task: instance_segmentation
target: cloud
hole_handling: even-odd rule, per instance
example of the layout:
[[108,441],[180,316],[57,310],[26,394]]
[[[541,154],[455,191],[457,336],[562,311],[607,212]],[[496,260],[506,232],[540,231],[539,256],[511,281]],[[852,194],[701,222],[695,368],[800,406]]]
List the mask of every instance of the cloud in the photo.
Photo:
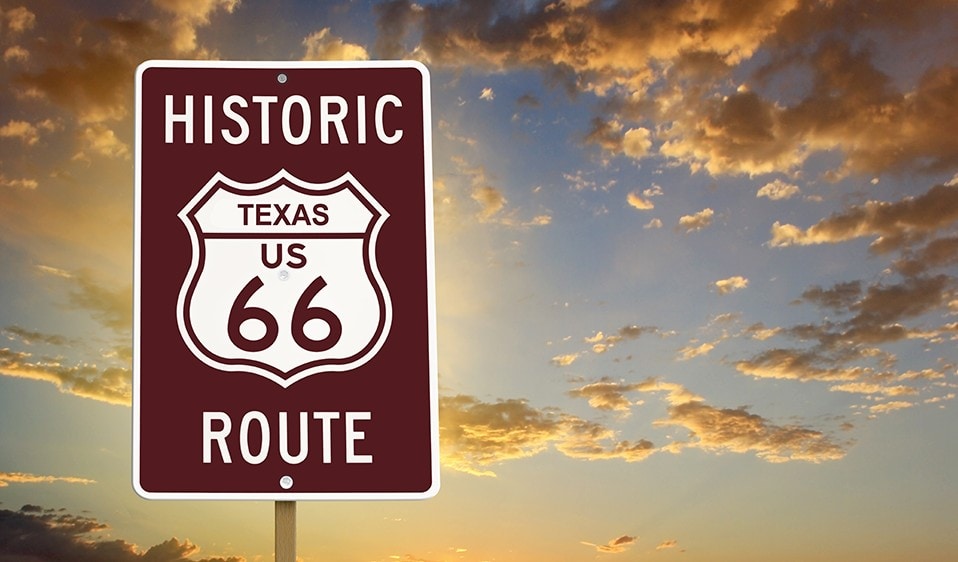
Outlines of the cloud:
[[152,0],[154,5],[173,16],[171,27],[172,41],[173,48],[180,53],[188,53],[197,49],[196,30],[209,24],[211,16],[220,10],[230,13],[240,4],[240,0],[201,0],[197,1],[179,0]]
[[651,393],[666,392],[664,400],[667,405],[667,416],[654,421],[653,425],[663,427],[680,427],[688,430],[688,440],[675,441],[657,449],[649,449],[648,455],[660,449],[675,453],[687,448],[695,448],[710,452],[752,453],[768,462],[783,462],[795,460],[818,462],[842,458],[845,453],[843,446],[821,432],[797,425],[779,426],[756,414],[749,413],[746,408],[723,409],[710,406],[700,397],[681,385],[651,378],[635,383],[616,382],[604,379],[583,386],[569,392],[570,396],[587,398],[592,406],[602,410],[621,411],[627,409],[632,402],[625,395],[632,392]]
[[706,208],[692,215],[685,215],[679,218],[679,227],[687,233],[704,229],[711,225],[714,213],[714,211],[710,208]]
[[47,119],[37,124],[35,124],[20,120],[10,120],[7,124],[0,127],[0,138],[14,138],[18,139],[24,144],[30,146],[36,145],[39,141],[40,137],[40,130],[51,131],[56,128],[54,124],[51,120]]
[[496,476],[490,467],[505,461],[526,458],[539,454],[551,447],[571,458],[587,460],[619,459],[628,462],[641,461],[656,450],[654,445],[647,440],[630,441],[617,439],[615,432],[605,426],[563,413],[554,409],[535,409],[524,400],[516,399],[500,400],[493,403],[483,402],[469,395],[440,397],[440,449],[444,466],[476,476]]
[[88,21],[69,19],[69,26],[61,29],[47,27],[43,36],[28,39],[19,47],[30,54],[30,66],[24,71],[12,75],[10,85],[18,97],[46,100],[69,111],[80,125],[93,125],[127,118],[132,109],[133,85],[132,76],[137,65],[144,60],[166,58],[219,58],[215,54],[197,44],[196,30],[209,24],[215,13],[231,13],[240,0],[153,0],[154,13],[143,14],[142,19],[125,16]]
[[656,550],[662,550],[674,548],[678,546],[678,541],[674,539],[669,539],[671,540],[666,540],[662,542],[656,546]]
[[844,448],[822,432],[797,425],[779,426],[743,408],[721,409],[707,405],[704,400],[681,385],[651,378],[635,383],[602,379],[569,391],[569,396],[586,399],[595,409],[624,413],[640,402],[627,398],[628,393],[665,393],[663,400],[667,405],[667,416],[657,420],[652,425],[682,427],[688,431],[688,439],[657,447],[649,440],[622,440],[612,428],[549,408],[536,410],[526,400],[513,399],[487,403],[466,395],[449,396],[440,398],[441,420],[440,438],[443,464],[450,468],[478,476],[496,476],[490,466],[506,461],[536,456],[551,447],[571,458],[587,460],[620,460],[637,463],[662,450],[676,453],[686,448],[696,448],[711,452],[753,453],[760,458],[772,462],[799,460],[814,462],[837,459],[844,456]]
[[74,484],[92,484],[97,483],[93,480],[84,478],[68,476],[64,477],[41,475],[37,475],[19,472],[0,472],[0,488],[7,487],[11,484],[26,484],[49,483],[60,482]]
[[614,554],[624,552],[632,546],[638,541],[638,537],[627,535],[622,535],[609,541],[604,544],[595,544],[584,541],[581,541],[581,544],[594,547],[597,552],[608,554]]
[[563,415],[565,432],[561,439],[556,442],[555,449],[571,458],[591,461],[600,460],[621,460],[627,462],[638,462],[644,460],[657,451],[653,443],[645,439],[640,439],[636,441],[619,440],[616,431],[601,424],[581,419],[573,416]]
[[479,476],[495,476],[494,472],[486,467],[503,461],[533,456],[545,450],[561,434],[561,421],[554,413],[534,409],[524,400],[507,400],[494,403],[485,403],[468,396],[460,395],[440,398],[441,414],[440,449],[444,466]]
[[693,171],[704,169],[712,175],[741,174],[755,175],[790,170],[804,161],[807,152],[798,147],[784,131],[779,109],[753,92],[745,91],[719,99],[697,100],[699,105],[691,109],[696,118],[684,113],[676,118],[660,151],[665,156],[690,165]]
[[769,328],[760,322],[750,326],[746,329],[746,333],[755,340],[764,341],[777,335],[783,331],[780,327]]
[[697,357],[706,355],[712,351],[715,347],[715,342],[706,342],[696,346],[686,346],[679,350],[680,358],[682,360],[688,360]]
[[579,170],[574,173],[563,173],[563,178],[567,180],[570,184],[570,188],[574,191],[600,191],[607,192],[618,183],[613,179],[601,184],[588,178],[588,173]]
[[733,276],[728,278],[716,281],[714,284],[720,295],[725,295],[742,289],[747,288],[749,282],[748,279],[741,276]]
[[646,156],[649,152],[652,146],[650,129],[642,127],[631,128],[624,133],[622,145],[622,151],[625,155],[637,160]]
[[608,120],[598,117],[594,117],[591,121],[591,129],[585,136],[583,141],[587,144],[593,144],[598,146],[608,153],[615,155],[623,152],[624,142],[624,138],[622,132],[623,124],[616,119]]
[[[80,133],[80,140],[83,147],[97,155],[109,158],[120,158],[128,160],[130,157],[129,147],[117,137],[113,130],[112,130],[98,123],[84,128]],[[88,160],[88,155],[84,150],[73,156],[74,160]]]
[[[694,3],[576,2],[548,3],[512,8],[493,2],[481,6],[444,1],[426,4],[397,0],[378,8],[379,56],[386,58],[414,57],[439,67],[469,67],[492,71],[538,68],[547,82],[563,87],[572,95],[587,91],[605,99],[609,115],[596,118],[586,139],[611,153],[643,158],[652,148],[643,134],[633,139],[627,131],[641,131],[645,121],[655,120],[660,156],[715,175],[791,172],[815,153],[832,152],[842,159],[833,176],[855,171],[870,173],[907,168],[945,170],[958,162],[958,118],[949,102],[958,95],[958,71],[943,50],[918,62],[911,81],[893,81],[875,61],[914,48],[920,34],[895,33],[903,24],[918,29],[956,20],[948,3],[918,2],[891,9],[883,4],[855,3],[854,18],[842,3],[787,0],[751,4],[717,3],[704,10]],[[785,97],[774,85],[806,75],[808,85]],[[742,71],[740,64],[750,59],[764,61]],[[864,46],[853,38],[866,35],[875,39]],[[732,79],[739,87],[729,92]]]
[[642,197],[638,192],[633,191],[628,193],[627,198],[627,203],[632,207],[639,210],[649,210],[654,209],[654,203],[651,201]]
[[860,281],[838,282],[831,287],[826,289],[818,285],[814,285],[805,290],[802,295],[802,300],[813,303],[819,306],[835,311],[846,309],[853,305],[860,298],[862,291],[862,285]]
[[30,54],[28,50],[19,45],[14,45],[5,49],[3,53],[3,58],[4,62],[16,61],[23,62],[29,60]]
[[[103,19],[93,23],[85,22],[68,31],[64,30],[52,46],[45,41],[40,42],[44,54],[52,50],[58,55],[37,57],[29,70],[13,77],[12,84],[22,96],[44,99],[69,110],[80,124],[88,124],[121,119],[130,112],[133,86],[132,76],[136,65],[143,60],[169,52],[169,42],[153,24],[132,20]],[[61,43],[70,43],[69,48],[63,47]]]
[[759,189],[756,194],[757,197],[765,197],[772,200],[782,200],[789,199],[800,193],[799,187],[793,184],[785,183],[780,178],[766,184]]
[[70,306],[90,312],[92,318],[104,326],[121,334],[126,335],[132,328],[132,286],[110,287],[105,286],[86,272],[81,271],[76,273],[68,273],[68,279],[71,285],[69,299]]
[[40,184],[35,179],[29,178],[10,179],[0,174],[0,187],[2,187],[17,190],[35,190]]
[[948,331],[947,326],[931,329],[913,328],[906,326],[903,322],[919,318],[933,311],[947,307],[958,291],[958,280],[943,274],[933,276],[925,275],[905,278],[897,283],[878,282],[865,287],[859,281],[841,282],[829,288],[813,286],[803,292],[802,300],[813,303],[834,315],[850,315],[846,320],[837,319],[825,321],[817,325],[803,325],[791,329],[792,334],[803,339],[817,339],[823,350],[831,351],[854,344],[874,344],[911,339],[934,339],[942,331]]
[[34,28],[36,21],[36,15],[26,7],[20,6],[6,11],[0,10],[0,22],[5,23],[8,30],[14,35],[19,34]]
[[585,136],[583,141],[587,144],[595,144],[611,155],[623,155],[636,160],[640,160],[648,155],[652,146],[651,131],[644,127],[630,128],[623,133],[624,124],[616,119],[607,120],[600,117],[594,117],[591,122],[591,129]]
[[36,343],[42,343],[50,345],[59,346],[67,345],[69,341],[65,337],[54,334],[46,334],[25,329],[18,326],[10,326],[0,330],[8,336],[8,338],[18,340],[22,343],[28,345]]
[[381,10],[378,25],[389,39],[380,44],[387,50],[381,56],[397,56],[404,37],[411,36],[412,26],[421,29],[420,43],[413,48],[433,64],[448,66],[478,66],[493,69],[533,66],[548,72],[562,67],[578,76],[578,87],[602,93],[617,85],[641,86],[649,76],[654,61],[667,61],[680,52],[713,51],[729,61],[737,61],[750,55],[775,28],[775,23],[792,8],[790,1],[748,10],[736,10],[719,7],[706,13],[680,2],[649,6],[627,2],[600,4],[577,2],[538,5],[524,10],[505,10],[493,17],[494,4],[482,7],[449,2],[423,5],[411,2],[392,2],[387,10]]
[[821,432],[796,425],[778,426],[758,415],[749,413],[746,408],[726,409],[715,408],[700,401],[690,401],[685,403],[669,406],[668,417],[655,423],[661,426],[679,426],[689,431],[690,441],[673,444],[672,451],[677,451],[683,448],[693,448],[716,452],[754,453],[759,458],[774,463],[798,460],[816,463],[844,458],[845,449]]
[[642,388],[642,383],[628,384],[622,381],[613,381],[606,379],[584,385],[568,392],[570,397],[586,399],[591,407],[602,410],[624,412],[629,413],[634,402],[626,397],[626,393],[638,391]]
[[[85,362],[66,364],[62,356],[38,357],[27,351],[15,351],[8,348],[0,348],[0,375],[50,382],[64,392],[113,404],[129,406],[131,401],[131,365],[132,351],[128,340],[132,325],[132,287],[113,289],[102,286],[84,272],[74,274],[52,268],[44,268],[49,274],[55,275],[69,283],[69,299],[66,306],[87,312],[91,318],[115,333],[118,338],[113,348],[106,351],[100,348],[97,352],[104,364]],[[58,336],[10,326],[2,330],[25,344],[63,345],[67,349],[76,343]]]
[[[947,227],[947,223],[927,214],[928,202],[921,197],[905,199],[871,215],[860,211],[869,205],[855,207],[853,211],[832,216],[828,232],[853,231],[878,231],[901,240],[892,246],[903,246],[901,258],[893,261],[893,267],[904,275],[896,280],[889,275],[869,284],[858,280],[839,282],[827,287],[812,285],[803,292],[800,301],[820,307],[822,320],[815,324],[803,324],[787,328],[775,328],[772,335],[787,336],[812,345],[801,348],[777,348],[765,350],[734,364],[739,373],[755,377],[829,383],[829,390],[865,395],[869,398],[915,396],[936,392],[934,387],[900,384],[942,376],[937,369],[909,370],[903,373],[895,373],[896,356],[890,351],[875,346],[892,342],[920,341],[927,350],[931,345],[945,345],[953,330],[950,324],[922,326],[920,322],[936,322],[935,311],[946,311],[958,292],[958,279],[945,274],[931,275],[930,270],[954,263],[951,237],[936,239],[915,250],[910,246],[925,237],[924,233],[904,232],[900,225],[919,222],[917,216],[923,216],[932,224],[923,226],[923,230]],[[868,411],[873,415],[913,406],[919,402],[894,401],[875,405]],[[766,333],[768,329],[762,326],[749,333]],[[877,214],[885,214],[883,221],[876,218]]]
[[471,194],[471,198],[479,204],[481,208],[479,212],[480,221],[489,221],[504,208],[507,203],[506,199],[500,190],[494,187],[486,185],[482,185],[474,187]]
[[761,378],[806,381],[843,382],[858,380],[872,372],[865,367],[822,364],[831,362],[828,356],[815,350],[803,350],[776,348],[761,352],[750,359],[736,362],[735,367],[738,371],[746,375]]
[[556,356],[551,359],[551,363],[556,366],[563,367],[568,366],[574,363],[579,357],[581,353],[572,353],[570,354],[565,354]]
[[680,385],[663,382],[654,378],[650,378],[634,383],[627,383],[623,381],[613,381],[607,378],[603,378],[597,381],[569,391],[568,395],[575,398],[586,398],[591,406],[600,410],[625,412],[629,412],[632,406],[642,402],[630,399],[625,394],[640,392],[644,393],[665,391],[667,395],[666,400],[674,404],[702,399]]
[[[744,88],[733,94],[719,97],[704,87],[700,96],[686,96],[663,116],[672,120],[661,153],[698,170],[703,169],[714,175],[739,174],[788,173],[804,163],[811,154],[821,151],[838,151],[845,159],[831,175],[838,178],[852,171],[867,173],[909,169],[946,170],[958,161],[958,142],[945,132],[954,128],[957,117],[941,103],[958,92],[957,69],[951,66],[929,67],[910,91],[896,91],[891,78],[879,70],[872,61],[874,54],[867,49],[855,50],[844,40],[828,36],[830,23],[839,21],[838,13],[822,14],[818,40],[807,42],[809,53],[797,44],[784,48],[781,54],[771,49],[771,56],[782,58],[756,72],[755,81],[758,86],[780,75],[804,71],[811,75],[811,88],[805,97],[789,105]],[[936,9],[915,5],[913,15],[925,9],[927,16]],[[896,41],[890,38],[886,48],[894,49]],[[877,28],[884,24],[875,18]]]
[[302,60],[369,60],[369,54],[363,46],[357,44],[347,43],[342,39],[331,34],[330,28],[326,27],[307,36],[302,43],[307,48]]
[[895,202],[869,201],[861,205],[852,206],[821,221],[804,230],[791,224],[774,223],[771,230],[770,247],[782,247],[796,245],[802,246],[843,242],[864,237],[874,237],[873,250],[883,252],[900,248],[904,243],[922,239],[958,221],[958,186],[935,185],[923,194],[916,197],[908,196]]
[[[602,330],[589,337],[583,338],[584,342],[590,345],[590,348],[593,353],[600,354],[607,352],[618,344],[623,341],[633,340],[637,339],[643,335],[653,333],[659,333],[658,327],[650,326],[640,326],[632,324],[621,327],[612,334],[606,335]],[[553,364],[560,366],[567,366],[580,357],[585,352],[578,352],[576,353],[557,356],[552,359]]]
[[62,510],[45,509],[32,505],[26,505],[17,511],[0,509],[0,559],[13,561],[52,562],[60,560],[80,560],[87,562],[244,562],[245,558],[232,556],[227,558],[215,557],[198,560],[193,557],[200,551],[199,547],[187,540],[182,542],[174,538],[153,546],[144,551],[125,540],[101,536],[110,529],[107,525],[91,517],[74,515]]
[[551,215],[544,214],[542,215],[537,215],[533,217],[529,220],[523,223],[522,222],[522,226],[546,226],[552,223],[552,219]]
[[97,400],[113,404],[129,406],[131,401],[131,370],[125,367],[99,367],[93,364],[64,365],[57,358],[33,358],[29,353],[13,351],[3,347],[0,351],[0,375],[49,382],[54,384],[62,391],[78,396]]
[[884,386],[880,384],[871,382],[854,382],[830,386],[829,391],[856,393],[861,394],[892,396],[905,396],[918,394],[918,390],[914,388],[902,385],[892,386]]
[[925,247],[914,249],[906,249],[903,256],[894,262],[893,267],[904,276],[917,277],[932,269],[955,265],[958,261],[958,235],[931,240]]
[[901,401],[893,401],[891,402],[881,403],[869,407],[869,411],[874,414],[881,414],[909,408],[915,405],[913,403]]

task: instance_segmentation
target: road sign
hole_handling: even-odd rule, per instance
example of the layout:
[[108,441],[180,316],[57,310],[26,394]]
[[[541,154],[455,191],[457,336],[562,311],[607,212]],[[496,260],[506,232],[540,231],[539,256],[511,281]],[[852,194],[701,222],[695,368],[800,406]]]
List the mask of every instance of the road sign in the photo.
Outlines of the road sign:
[[134,488],[148,499],[407,499],[431,497],[438,489],[438,432],[429,79],[427,69],[415,62],[306,62],[148,61],[137,70],[134,361]]

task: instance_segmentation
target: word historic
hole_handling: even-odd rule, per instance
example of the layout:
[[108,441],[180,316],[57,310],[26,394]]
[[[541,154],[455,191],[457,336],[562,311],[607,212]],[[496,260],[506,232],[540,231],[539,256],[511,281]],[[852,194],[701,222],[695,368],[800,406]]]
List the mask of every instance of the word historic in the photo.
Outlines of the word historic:
[[[237,145],[251,141],[251,122],[259,125],[259,144],[271,144],[271,125],[278,117],[281,127],[283,140],[290,145],[301,145],[312,139],[324,145],[332,143],[345,144],[366,144],[369,137],[389,146],[402,140],[403,132],[401,128],[387,126],[387,116],[403,107],[400,98],[392,94],[384,94],[373,103],[368,103],[365,95],[359,95],[350,100],[337,95],[323,95],[310,100],[300,95],[291,95],[280,101],[279,96],[253,95],[248,98],[240,95],[228,95],[214,111],[214,98],[210,95],[202,95],[202,135],[204,144],[212,144],[217,136],[230,144]],[[194,144],[195,131],[199,123],[194,95],[184,95],[182,101],[176,100],[173,95],[165,95],[165,144],[172,144],[177,141]],[[221,127],[215,128],[214,117]],[[229,120],[223,128],[223,119]]]

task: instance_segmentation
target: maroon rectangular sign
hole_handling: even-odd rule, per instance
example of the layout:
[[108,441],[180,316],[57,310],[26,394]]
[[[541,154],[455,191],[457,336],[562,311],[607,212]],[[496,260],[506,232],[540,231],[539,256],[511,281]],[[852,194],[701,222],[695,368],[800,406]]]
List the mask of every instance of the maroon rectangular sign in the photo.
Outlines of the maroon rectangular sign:
[[407,499],[431,497],[438,491],[438,431],[429,77],[426,68],[416,62],[281,62],[148,61],[137,68],[134,353],[134,488],[148,499]]

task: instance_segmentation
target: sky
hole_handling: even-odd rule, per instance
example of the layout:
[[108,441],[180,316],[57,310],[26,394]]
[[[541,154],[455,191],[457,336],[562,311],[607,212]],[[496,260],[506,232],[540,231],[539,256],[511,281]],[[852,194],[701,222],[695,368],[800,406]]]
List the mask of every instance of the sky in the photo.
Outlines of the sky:
[[297,547],[302,561],[831,561],[941,561],[958,559],[958,439],[958,351],[958,3],[946,1],[623,1],[313,2],[281,0],[141,0],[123,3],[0,0],[0,561],[271,561],[274,505],[263,501],[147,501],[131,485],[134,82],[136,65],[151,59],[300,60],[408,59],[423,62],[431,77],[442,487],[435,498],[418,501],[299,502]]

